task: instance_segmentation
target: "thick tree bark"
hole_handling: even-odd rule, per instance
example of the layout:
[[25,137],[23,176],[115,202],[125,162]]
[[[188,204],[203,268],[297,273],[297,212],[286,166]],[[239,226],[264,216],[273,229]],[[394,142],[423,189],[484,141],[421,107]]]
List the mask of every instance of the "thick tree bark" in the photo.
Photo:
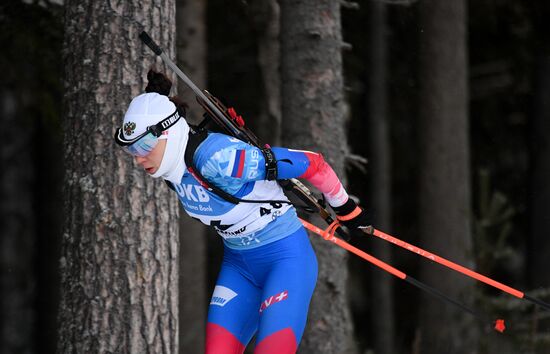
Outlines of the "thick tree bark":
[[60,325],[58,351],[66,353],[178,353],[178,207],[176,198],[162,181],[153,179],[137,168],[131,157],[117,147],[112,138],[114,130],[121,125],[123,114],[131,98],[143,91],[145,78],[154,56],[137,38],[143,26],[170,56],[174,58],[175,28],[175,8],[173,0],[147,1],[124,2],[66,1],[64,63],[65,67],[64,142],[66,169],[64,197],[66,221],[62,240]]
[[[422,246],[473,269],[470,217],[471,211],[468,127],[468,71],[466,37],[467,10],[465,1],[442,2],[437,0],[427,0],[419,3],[421,32],[420,37],[420,117],[419,133],[420,150],[419,159],[419,222]],[[420,341],[423,353],[472,353],[475,349],[471,327],[471,316],[427,295],[422,298],[420,313]],[[429,262],[422,262],[420,278],[449,296],[468,304],[472,303],[473,287],[471,281]]]
[[[180,303],[179,312],[180,326],[179,333],[180,354],[204,352],[206,313],[209,298],[207,293],[206,232],[204,225],[185,215],[180,218],[180,292],[179,297]],[[191,79],[200,88],[206,88],[206,29],[205,16],[206,0],[176,0],[177,54],[177,64]],[[191,90],[183,85],[179,85],[178,94],[189,106],[186,119],[191,123],[197,124],[202,118],[203,109],[196,103],[195,97]]]
[[[342,62],[341,48],[342,44],[340,16],[340,2],[309,0],[293,1],[285,0],[280,2],[281,8],[281,67],[283,122],[283,142],[285,146],[320,151],[344,182],[344,161],[348,149],[344,127],[344,108]],[[325,241],[313,236],[313,243],[316,250],[319,263],[319,275],[316,291],[313,297],[308,324],[300,351],[304,353],[349,353],[352,328],[348,306],[346,287],[348,273],[345,265],[347,256],[344,251]]]
[[[368,130],[372,158],[369,163],[372,184],[371,193],[368,204],[376,213],[376,224],[379,229],[391,231],[391,157],[392,153],[390,143],[389,120],[387,110],[388,99],[387,76],[387,44],[386,3],[379,1],[370,2],[369,59],[369,93],[368,108],[370,125]],[[370,297],[371,313],[371,327],[373,332],[375,352],[383,354],[395,354],[395,333],[393,287],[394,279],[388,274],[375,268],[370,280],[372,296]],[[388,243],[375,242],[373,246],[373,254],[391,264],[391,249]]]

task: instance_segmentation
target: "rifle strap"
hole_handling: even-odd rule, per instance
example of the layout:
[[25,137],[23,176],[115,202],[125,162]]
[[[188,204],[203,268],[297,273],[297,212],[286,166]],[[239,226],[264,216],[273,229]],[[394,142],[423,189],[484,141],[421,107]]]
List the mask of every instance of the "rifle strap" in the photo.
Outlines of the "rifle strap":
[[[203,129],[196,129],[196,127],[190,126],[189,137],[185,153],[184,159],[188,170],[195,179],[205,188],[209,191],[219,196],[223,199],[231,203],[236,204],[243,202],[246,203],[279,203],[292,204],[291,202],[284,200],[255,200],[241,199],[234,196],[211,183],[205,178],[195,166],[193,159],[195,153],[200,144],[208,137],[208,132]],[[277,175],[276,170],[276,161],[272,151],[268,148],[261,150],[265,157],[267,154],[266,161],[266,179],[271,180],[275,179]],[[268,149],[267,153],[263,151]]]

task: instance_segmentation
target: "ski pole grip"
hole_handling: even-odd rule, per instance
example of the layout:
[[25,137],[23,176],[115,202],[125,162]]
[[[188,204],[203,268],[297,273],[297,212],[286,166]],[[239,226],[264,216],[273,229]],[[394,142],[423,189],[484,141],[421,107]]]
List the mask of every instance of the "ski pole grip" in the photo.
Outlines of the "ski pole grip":
[[143,43],[147,45],[156,55],[161,55],[162,51],[162,50],[153,40],[145,31],[142,31],[139,36]]

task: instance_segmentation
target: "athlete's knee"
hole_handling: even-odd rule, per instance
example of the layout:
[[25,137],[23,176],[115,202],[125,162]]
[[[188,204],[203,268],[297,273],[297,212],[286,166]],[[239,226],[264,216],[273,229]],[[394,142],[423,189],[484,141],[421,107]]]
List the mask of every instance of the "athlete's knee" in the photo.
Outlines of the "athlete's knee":
[[254,351],[254,354],[292,354],[296,353],[297,347],[298,344],[294,333],[291,328],[286,328],[271,334],[264,338],[259,342],[257,344]]
[[206,341],[205,354],[242,354],[246,346],[240,342],[235,336],[222,326],[212,323],[208,323],[206,329]]

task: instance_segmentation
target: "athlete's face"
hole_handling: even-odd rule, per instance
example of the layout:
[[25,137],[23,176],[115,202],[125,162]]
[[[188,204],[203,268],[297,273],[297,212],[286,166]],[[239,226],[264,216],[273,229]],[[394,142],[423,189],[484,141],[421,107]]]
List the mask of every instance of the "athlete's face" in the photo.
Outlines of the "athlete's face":
[[154,174],[159,168],[166,148],[166,144],[167,140],[165,139],[159,139],[158,143],[152,151],[147,155],[142,157],[138,156],[135,157],[135,161],[145,169],[148,174]]

